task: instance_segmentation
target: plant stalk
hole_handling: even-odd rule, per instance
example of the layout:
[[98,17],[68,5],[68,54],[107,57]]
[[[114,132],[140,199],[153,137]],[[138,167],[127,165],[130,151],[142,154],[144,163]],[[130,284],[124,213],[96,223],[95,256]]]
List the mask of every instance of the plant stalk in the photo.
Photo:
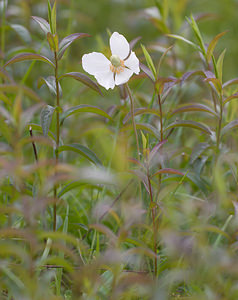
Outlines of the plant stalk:
[[137,131],[136,126],[134,114],[134,103],[133,99],[132,94],[129,87],[127,83],[126,82],[125,86],[129,96],[131,108],[131,113],[133,128],[136,140],[137,152],[137,156],[139,162],[140,160],[140,154],[139,143]]
[[157,271],[158,273],[157,266],[158,261],[157,256],[157,236],[156,238],[157,230],[156,222],[155,211],[155,204],[153,200],[152,188],[149,174],[148,165],[147,167],[147,177],[149,188],[150,199],[151,213],[153,225],[153,245],[155,257],[154,260],[154,277],[157,277]]
[[158,95],[159,110],[160,112],[160,136],[162,142],[163,140],[163,113],[162,108],[161,97],[159,93]]
[[[59,115],[60,97],[59,90],[58,71],[58,60],[57,53],[55,50],[54,54],[55,60],[55,74],[56,92],[57,107],[56,116],[56,148],[55,152],[56,160],[56,166],[57,166],[59,158],[58,151],[60,135],[60,124]],[[56,227],[57,211],[57,203],[55,203],[53,209],[53,230],[56,231]],[[57,184],[55,184],[54,189],[54,198],[57,199]]]

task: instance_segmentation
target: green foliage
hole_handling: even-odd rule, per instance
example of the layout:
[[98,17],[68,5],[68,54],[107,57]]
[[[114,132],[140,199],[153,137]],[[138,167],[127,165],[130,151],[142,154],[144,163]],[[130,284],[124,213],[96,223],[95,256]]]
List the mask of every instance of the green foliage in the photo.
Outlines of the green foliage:
[[[237,154],[238,78],[227,80],[237,72],[237,59],[232,53],[237,48],[231,37],[235,17],[234,0],[224,4],[211,0],[207,5],[219,9],[223,17],[216,19],[209,14],[198,14],[204,3],[183,0],[127,1],[79,1],[12,1],[0,0],[0,60],[0,299],[56,300],[101,299],[136,300],[143,299],[209,299],[238,300],[237,278],[237,220],[238,206],[237,201],[238,163]],[[107,34],[117,30],[131,40],[130,47],[140,60],[140,73],[131,77],[129,82],[109,91],[103,90],[93,78],[87,75],[81,67],[82,54],[90,52],[103,52],[109,59],[111,54],[107,45]],[[141,38],[143,45],[136,45]]]

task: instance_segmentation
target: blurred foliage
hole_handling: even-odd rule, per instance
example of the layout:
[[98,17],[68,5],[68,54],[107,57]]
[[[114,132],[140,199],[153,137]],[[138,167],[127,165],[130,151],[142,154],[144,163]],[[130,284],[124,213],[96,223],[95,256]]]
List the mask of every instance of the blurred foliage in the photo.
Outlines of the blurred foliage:
[[[205,1],[175,0],[99,0],[95,1],[58,0],[56,5],[44,0],[0,0],[0,59],[0,254],[0,299],[68,299],[161,299],[185,299],[238,300],[237,229],[238,224],[237,183],[237,141],[238,113],[237,75],[236,14],[238,2],[234,0]],[[141,72],[130,79],[129,84],[107,91],[97,85],[94,78],[87,76],[81,66],[81,58],[84,53],[99,51],[110,57],[108,38],[113,31],[121,32],[129,41],[142,37],[133,47],[141,63]],[[136,145],[137,137],[139,142],[139,150]]]

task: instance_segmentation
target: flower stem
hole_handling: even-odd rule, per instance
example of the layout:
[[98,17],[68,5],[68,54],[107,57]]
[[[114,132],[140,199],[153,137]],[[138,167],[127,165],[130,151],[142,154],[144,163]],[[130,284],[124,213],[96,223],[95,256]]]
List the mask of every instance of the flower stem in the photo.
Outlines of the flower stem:
[[161,97],[159,93],[158,95],[159,110],[160,112],[160,131],[161,141],[163,141],[163,113],[162,108]]
[[217,156],[219,152],[219,148],[221,136],[221,129],[222,125],[223,113],[223,108],[222,97],[222,93],[220,96],[220,114],[218,122],[217,135],[216,151]]
[[[59,89],[58,72],[58,59],[57,54],[58,53],[54,52],[55,60],[55,74],[56,92],[56,96],[57,104],[56,102],[57,107],[56,118],[56,149],[55,153],[56,159],[56,166],[57,166],[59,158],[58,153],[59,142],[60,136],[60,126],[59,115],[60,97]],[[56,231],[56,227],[57,211],[57,205],[55,202],[53,209],[53,230]],[[54,189],[54,198],[57,199],[57,184],[55,184]]]
[[131,108],[131,113],[133,128],[136,140],[137,152],[137,157],[139,162],[140,160],[140,153],[139,144],[138,135],[137,133],[135,120],[134,115],[134,103],[133,99],[132,94],[129,87],[127,83],[126,82],[125,86],[129,96]]
[[157,236],[156,238],[157,230],[155,214],[155,204],[153,200],[153,196],[151,183],[150,179],[148,165],[147,167],[147,177],[149,188],[150,199],[151,213],[153,225],[153,245],[155,257],[154,260],[154,277],[157,277],[157,266],[158,262],[157,257]]

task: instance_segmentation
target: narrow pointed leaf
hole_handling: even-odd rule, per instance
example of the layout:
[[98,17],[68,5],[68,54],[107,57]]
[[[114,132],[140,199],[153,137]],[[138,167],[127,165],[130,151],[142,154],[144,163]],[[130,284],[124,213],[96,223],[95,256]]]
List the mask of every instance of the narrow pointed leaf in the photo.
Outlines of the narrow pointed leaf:
[[190,112],[194,112],[199,111],[206,112],[215,116],[219,116],[218,114],[209,107],[205,105],[197,103],[195,104],[193,104],[183,105],[178,108],[170,113],[170,117],[174,115],[179,113]]
[[223,128],[221,131],[221,136],[225,135],[227,133],[231,130],[238,127],[238,119],[236,119],[232,121],[225,126]]
[[148,67],[141,63],[140,64],[140,69],[146,74],[148,78],[152,80],[154,83],[155,79],[152,72],[151,71]]
[[32,16],[32,19],[37,22],[45,34],[46,34],[51,31],[49,23],[44,19],[40,17],[34,16]]
[[201,131],[210,135],[211,133],[211,132],[210,128],[198,122],[193,121],[189,121],[185,120],[183,121],[177,121],[169,125],[169,126],[165,128],[165,132],[166,131],[172,128],[179,127],[187,127],[196,129]]
[[190,157],[190,164],[193,164],[196,159],[207,149],[210,147],[210,144],[205,142],[204,143],[200,143],[194,147],[194,150],[193,148],[192,153]]
[[234,85],[238,84],[238,78],[233,78],[235,79],[232,79],[228,81],[223,84],[223,88],[224,88]]
[[52,30],[52,33],[55,34],[56,32],[56,5],[57,1],[55,0],[51,13]]
[[87,147],[83,145],[75,143],[72,144],[64,145],[63,145],[58,148],[58,151],[59,153],[65,151],[72,151],[76,153],[78,153],[86,158],[90,161],[94,163],[96,165],[102,165],[102,163],[94,152]]
[[223,105],[229,102],[234,99],[237,99],[238,97],[238,93],[236,93],[230,96],[225,99],[224,98]]
[[60,79],[65,77],[69,77],[81,82],[82,83],[92,89],[99,93],[99,94],[103,96],[103,95],[99,87],[91,78],[84,74],[79,72],[71,72],[69,73],[63,74],[60,78]]
[[32,39],[31,38],[29,31],[24,26],[17,24],[12,24],[10,25],[11,27],[19,36],[25,43],[30,43]]
[[226,34],[228,32],[226,31],[224,32],[223,32],[214,37],[214,38],[210,43],[207,49],[207,55],[206,53],[208,63],[210,61],[214,50],[220,38]]
[[154,79],[156,78],[156,70],[154,64],[150,55],[144,45],[141,44],[141,47],[145,57],[147,64],[153,75]]
[[151,161],[159,150],[167,141],[166,139],[162,141],[155,145],[149,154],[149,159],[148,157],[149,162]]
[[195,49],[198,51],[201,51],[201,49],[194,43],[181,36],[173,34],[168,34],[166,35],[172,38],[176,38],[174,39],[180,40],[190,45]]
[[[148,132],[154,136],[155,138],[159,139],[159,132],[156,128],[149,124],[139,123],[136,124],[136,129],[139,130],[143,130]],[[123,131],[130,130],[133,128],[132,124],[127,124],[129,125],[125,125],[122,129]]]
[[[134,116],[136,116],[144,114],[148,114],[157,115],[159,118],[160,114],[159,111],[157,109],[143,108],[138,108],[134,110]],[[131,118],[131,112],[129,112],[125,117],[123,120],[123,124],[127,123]]]
[[184,173],[181,172],[175,169],[169,168],[163,168],[165,169],[161,169],[152,175],[151,177],[153,177],[160,174],[168,174],[179,175],[184,176]]
[[[38,80],[37,86],[39,89],[42,85],[46,84],[46,85],[52,94],[56,96],[57,92],[56,94],[56,86],[55,77],[53,76],[49,76],[46,78],[40,77]],[[60,97],[62,97],[62,89],[59,83],[59,89]]]
[[224,58],[226,51],[226,49],[224,49],[224,50],[219,57],[217,63],[217,68],[218,78],[222,83],[223,71],[223,64]]
[[215,91],[219,94],[221,94],[222,90],[222,86],[220,80],[216,78],[205,78],[204,81],[208,82],[212,88],[215,88]]
[[73,42],[78,39],[85,37],[89,37],[91,35],[84,33],[74,33],[62,39],[59,45],[59,51],[58,58],[61,59],[67,49],[71,44]]
[[38,54],[32,53],[23,53],[15,56],[7,62],[4,66],[5,67],[15,63],[18,62],[30,60],[37,60],[48,63],[49,64],[54,67],[55,67],[54,63],[46,57]]
[[55,110],[55,108],[49,105],[47,105],[42,109],[40,117],[40,121],[42,129],[43,135],[46,136],[48,135],[48,133],[50,126],[53,114]]
[[109,116],[106,112],[99,108],[95,106],[83,104],[71,108],[66,111],[62,114],[61,124],[63,123],[65,119],[74,114],[81,113],[81,112],[92,113],[102,116],[108,119],[112,120],[111,116]]

